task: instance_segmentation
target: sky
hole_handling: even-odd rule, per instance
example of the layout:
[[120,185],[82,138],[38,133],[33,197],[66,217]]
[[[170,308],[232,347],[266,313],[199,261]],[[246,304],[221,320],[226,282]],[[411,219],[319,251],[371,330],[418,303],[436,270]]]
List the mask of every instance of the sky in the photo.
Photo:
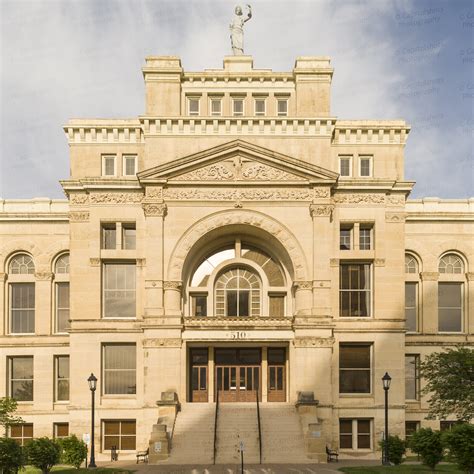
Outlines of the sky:
[[[228,28],[237,0],[0,0],[1,81],[0,98],[0,197],[11,199],[39,197],[61,198],[65,196],[58,181],[69,176],[68,144],[62,128],[70,118],[132,118],[144,114],[144,87],[141,68],[147,55],[180,55],[185,70],[192,71],[222,67],[223,56],[231,54]],[[474,2],[467,0],[250,0],[254,17],[245,25],[245,53],[253,55],[255,68],[270,68],[276,71],[291,71],[297,55],[330,56],[335,69],[332,86],[332,115],[340,119],[405,119],[412,127],[405,153],[405,179],[418,181],[411,197],[465,198],[474,196]]]

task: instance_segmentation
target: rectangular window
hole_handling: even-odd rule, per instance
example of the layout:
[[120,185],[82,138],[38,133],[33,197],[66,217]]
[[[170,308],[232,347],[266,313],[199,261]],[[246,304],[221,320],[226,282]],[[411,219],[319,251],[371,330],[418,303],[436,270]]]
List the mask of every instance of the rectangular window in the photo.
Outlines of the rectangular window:
[[371,449],[371,419],[340,419],[339,422],[340,444],[340,449]]
[[103,155],[102,160],[102,174],[105,176],[115,176],[116,174],[116,156],[114,155]]
[[266,103],[265,99],[255,99],[255,115],[258,116],[265,116],[266,112]]
[[104,263],[103,268],[103,316],[107,318],[136,318],[136,265],[128,263]]
[[116,224],[103,224],[101,229],[102,237],[102,242],[101,249],[111,249],[116,250]]
[[270,309],[269,313],[270,317],[283,317],[285,312],[285,296],[283,295],[270,295],[269,298],[270,307],[268,308]]
[[339,159],[340,172],[340,176],[345,177],[350,177],[351,175],[351,157],[349,156],[341,156]]
[[127,395],[136,394],[136,344],[107,344],[103,346],[104,387],[104,395]]
[[405,358],[405,400],[419,400],[420,390],[420,377],[419,373],[420,355],[406,355]]
[[243,116],[244,114],[244,100],[242,99],[233,99],[233,115],[236,116]]
[[10,427],[10,438],[14,439],[17,443],[23,446],[29,441],[33,439],[33,423],[22,423],[24,424],[15,425]]
[[462,332],[462,283],[438,283],[438,330],[441,332]]
[[444,432],[445,431],[449,431],[455,426],[458,424],[463,423],[459,421],[443,420],[441,420],[440,423],[440,431]]
[[406,328],[408,332],[417,332],[417,313],[418,313],[417,309],[418,307],[417,300],[418,284],[415,282],[405,282],[405,306]]
[[122,248],[128,250],[132,250],[136,249],[136,228],[135,224],[122,224]]
[[65,355],[55,356],[55,373],[56,377],[55,394],[55,401],[69,401],[69,356]]
[[123,160],[123,175],[126,176],[135,176],[135,175],[137,171],[137,159],[136,155],[124,155]]
[[35,333],[35,283],[12,283],[10,286],[10,307],[11,333],[22,334],[31,333]]
[[56,332],[61,333],[66,333],[69,327],[70,303],[70,289],[69,282],[57,282],[56,285]]
[[114,446],[115,449],[123,451],[128,450],[136,450],[136,420],[108,420],[103,422],[103,450],[111,450]]
[[65,438],[69,436],[69,423],[54,423],[53,426],[53,438],[56,439]]
[[340,316],[363,317],[370,316],[371,295],[370,274],[370,264],[340,264]]
[[207,316],[207,295],[193,295],[191,296],[192,302],[192,315],[196,317],[203,317]]
[[420,422],[418,421],[406,421],[405,424],[405,440],[409,443],[414,433],[419,430],[420,426]]
[[214,116],[221,116],[222,114],[222,100],[220,99],[214,98],[210,100],[211,110],[211,115]]
[[352,246],[351,247],[352,234],[353,230],[352,226],[346,226],[348,225],[342,226],[341,224],[340,231],[340,250],[350,250]]
[[372,247],[371,240],[372,242],[372,227],[367,225],[361,225],[359,229],[359,249],[362,250],[370,250]]
[[288,99],[278,99],[277,102],[277,115],[280,116],[287,116],[288,114]]
[[371,166],[372,160],[370,156],[361,156],[360,159],[360,176],[363,177],[370,177],[372,173],[371,172]]
[[198,116],[200,112],[199,109],[199,103],[200,99],[198,98],[188,98],[188,112],[190,116]]
[[344,394],[348,394],[371,393],[371,344],[340,344],[339,365],[339,393]]
[[9,363],[9,377],[10,385],[9,396],[20,402],[27,401],[33,401],[33,356],[19,356],[17,357],[10,357],[8,361]]

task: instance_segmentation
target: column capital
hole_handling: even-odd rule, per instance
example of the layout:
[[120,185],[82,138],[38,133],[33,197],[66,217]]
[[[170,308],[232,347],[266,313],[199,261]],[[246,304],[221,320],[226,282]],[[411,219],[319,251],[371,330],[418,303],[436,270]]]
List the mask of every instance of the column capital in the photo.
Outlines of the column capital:
[[332,213],[334,208],[334,204],[310,204],[309,208],[311,217],[332,217]]
[[163,284],[163,288],[166,290],[174,290],[178,291],[180,290],[182,286],[182,282],[180,281],[164,281]]
[[165,203],[147,202],[143,202],[142,207],[144,211],[144,215],[147,217],[165,217],[167,213],[167,206]]
[[293,283],[293,287],[297,290],[312,290],[313,286],[313,285],[312,281],[294,281]]

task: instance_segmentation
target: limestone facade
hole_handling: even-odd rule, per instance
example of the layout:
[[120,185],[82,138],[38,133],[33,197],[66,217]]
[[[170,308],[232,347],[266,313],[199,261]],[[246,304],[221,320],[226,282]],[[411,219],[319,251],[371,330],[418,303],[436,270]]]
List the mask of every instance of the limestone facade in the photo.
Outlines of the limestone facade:
[[[290,73],[254,68],[251,56],[225,57],[223,69],[185,72],[178,57],[148,57],[143,72],[146,94],[146,114],[130,120],[73,119],[63,128],[70,146],[71,177],[61,182],[68,199],[0,200],[0,381],[0,396],[19,396],[19,413],[32,427],[33,437],[58,435],[62,428],[81,437],[90,431],[90,393],[86,379],[93,372],[98,378],[96,424],[97,459],[109,459],[111,443],[119,443],[120,459],[133,458],[136,451],[146,449],[160,410],[156,405],[163,392],[175,392],[180,403],[215,403],[217,391],[225,401],[249,401],[258,393],[261,403],[297,403],[299,392],[314,392],[324,442],[348,457],[376,458],[384,421],[384,395],[381,379],[386,371],[393,377],[389,395],[390,431],[403,437],[417,424],[439,427],[439,421],[425,422],[427,407],[412,365],[428,354],[458,343],[474,343],[474,266],[474,200],[407,199],[415,183],[404,179],[404,148],[410,128],[404,121],[345,121],[330,115],[330,90],[333,70],[327,57],[299,57]],[[413,299],[405,299],[405,283]]]

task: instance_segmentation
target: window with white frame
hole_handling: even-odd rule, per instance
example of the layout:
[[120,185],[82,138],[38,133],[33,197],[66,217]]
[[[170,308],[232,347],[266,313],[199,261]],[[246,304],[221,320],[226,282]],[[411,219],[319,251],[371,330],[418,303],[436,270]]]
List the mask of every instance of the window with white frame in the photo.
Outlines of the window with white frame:
[[255,115],[258,116],[265,116],[266,114],[266,99],[264,98],[256,98],[254,102],[255,106]]
[[24,253],[20,253],[11,258],[8,269],[9,274],[8,278],[9,284],[9,300],[10,334],[30,334],[35,332],[35,266],[32,257]]
[[339,157],[339,172],[341,177],[349,177],[353,174],[351,172],[352,166],[352,156],[346,155]]
[[103,223],[101,226],[101,249],[110,250],[115,250],[117,243],[117,236],[116,227],[117,227],[115,223]]
[[212,97],[210,100],[210,115],[213,116],[221,116],[222,114],[222,98]]
[[67,355],[59,355],[54,358],[55,368],[55,401],[69,401],[69,381],[70,377],[69,356]]
[[243,116],[244,114],[244,99],[242,98],[234,98],[232,101],[233,111],[233,115],[236,116]]
[[364,394],[371,393],[371,344],[363,344],[341,343],[339,347],[339,394]]
[[405,283],[405,307],[406,329],[409,332],[417,332],[418,310],[418,282],[410,281]]
[[350,250],[352,249],[352,245],[353,225],[351,224],[341,224],[340,229],[340,244],[339,246],[340,250]]
[[417,261],[415,257],[409,254],[405,254],[405,273],[408,274],[416,274],[419,272],[418,269],[418,265]]
[[53,424],[53,437],[54,439],[58,439],[65,438],[69,436],[69,423],[65,422],[59,422]]
[[359,249],[362,250],[371,250],[372,248],[372,240],[373,226],[369,224],[360,224],[359,227]]
[[136,227],[135,223],[122,223],[122,249],[127,250],[132,250],[136,249]]
[[198,97],[189,97],[187,98],[188,108],[188,115],[193,116],[199,116],[200,112],[200,98]]
[[123,155],[123,175],[126,176],[135,176],[137,172],[137,156],[135,155]]
[[104,395],[131,395],[136,394],[136,344],[103,344],[103,376],[104,384],[103,391]]
[[55,332],[60,333],[66,333],[69,327],[70,307],[70,295],[69,272],[69,254],[63,254],[56,261],[54,270],[55,270],[54,284],[55,292]]
[[9,380],[9,396],[19,402],[24,402],[33,401],[33,382],[34,378],[33,365],[33,356],[16,356],[8,358]]
[[105,176],[115,176],[117,175],[116,164],[116,155],[102,155],[102,175]]
[[441,332],[462,332],[462,326],[463,308],[462,299],[462,294],[463,284],[458,282],[446,282],[438,281],[438,330]]
[[356,263],[340,263],[340,316],[347,317],[367,317],[371,315],[371,265],[367,263],[362,264]]
[[288,114],[288,100],[287,98],[277,99],[277,115],[280,116],[287,116]]
[[462,259],[458,255],[454,254],[448,254],[443,256],[440,260],[438,270],[440,274],[462,274],[464,267]]
[[136,451],[136,420],[102,420],[103,446],[103,450],[111,450],[114,446],[116,450],[124,451]]
[[368,156],[362,155],[363,156],[359,156],[359,173],[360,177],[368,177],[372,176],[372,156]]
[[368,449],[372,449],[372,434],[371,436],[372,423],[372,419],[339,419],[339,425],[340,449],[349,449],[353,450]]
[[419,400],[420,396],[420,376],[419,372],[420,358],[419,354],[412,354],[408,355],[405,355],[405,400]]
[[103,264],[103,318],[136,318],[136,264],[122,262],[116,263],[108,262]]

